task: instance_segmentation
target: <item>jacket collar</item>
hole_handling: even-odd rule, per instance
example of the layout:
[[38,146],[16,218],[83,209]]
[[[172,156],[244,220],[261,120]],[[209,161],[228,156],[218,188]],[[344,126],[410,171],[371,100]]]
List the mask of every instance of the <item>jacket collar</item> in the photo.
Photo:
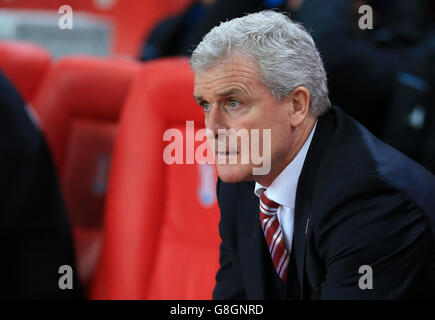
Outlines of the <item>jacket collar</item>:
[[325,150],[335,130],[335,110],[330,110],[318,119],[317,127],[307,154],[298,183],[296,196],[293,241],[293,247],[300,290],[300,298],[304,298],[304,280],[305,258],[306,237],[310,231],[310,214],[312,194],[316,178],[322,159]]

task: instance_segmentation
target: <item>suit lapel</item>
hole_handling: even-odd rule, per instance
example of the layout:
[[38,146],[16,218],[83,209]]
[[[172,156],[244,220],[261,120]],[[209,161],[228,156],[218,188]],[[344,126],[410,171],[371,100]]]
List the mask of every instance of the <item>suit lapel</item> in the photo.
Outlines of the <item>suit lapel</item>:
[[306,236],[312,223],[310,213],[312,194],[318,169],[320,165],[323,153],[330,139],[335,128],[334,113],[330,111],[318,119],[317,127],[312,140],[299,178],[296,196],[294,219],[293,247],[296,265],[298,279],[300,287],[300,298],[304,299],[304,288],[305,256]]

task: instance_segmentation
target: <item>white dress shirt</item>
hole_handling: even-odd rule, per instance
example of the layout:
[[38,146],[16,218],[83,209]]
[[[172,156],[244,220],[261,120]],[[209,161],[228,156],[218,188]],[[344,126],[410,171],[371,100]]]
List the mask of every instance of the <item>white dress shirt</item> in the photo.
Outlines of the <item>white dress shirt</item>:
[[256,182],[254,192],[259,198],[263,190],[266,189],[265,194],[270,200],[274,201],[280,205],[277,211],[277,216],[283,233],[285,246],[289,255],[291,253],[294,224],[294,214],[297,186],[298,182],[307,153],[317,125],[317,121],[309,136],[295,157],[275,179],[268,188],[267,188]]

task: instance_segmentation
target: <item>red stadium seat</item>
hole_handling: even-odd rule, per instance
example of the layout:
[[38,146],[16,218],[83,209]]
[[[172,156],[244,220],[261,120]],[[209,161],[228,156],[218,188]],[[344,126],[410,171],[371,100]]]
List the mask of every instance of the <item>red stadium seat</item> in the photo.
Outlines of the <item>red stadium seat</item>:
[[8,78],[15,86],[25,101],[32,102],[34,97],[51,62],[51,55],[47,50],[37,45],[24,42],[10,41],[8,42],[0,42],[0,68]]
[[[195,121],[195,130],[203,127],[203,114],[193,99],[193,75],[185,58],[171,58],[149,63],[136,79],[125,106],[115,147],[109,183],[105,220],[105,232],[103,248],[90,297],[94,299],[210,299],[218,267],[219,243],[218,225],[219,215],[215,195],[216,173],[214,165],[184,164],[166,165],[162,157],[164,148],[169,142],[163,142],[163,134],[167,128],[179,128],[185,137],[186,120]],[[158,72],[150,72],[150,65],[157,67]]]
[[102,219],[106,190],[106,183],[114,141],[117,129],[120,112],[133,79],[139,70],[140,64],[133,61],[84,57],[72,57],[60,60],[49,71],[35,100],[35,109],[41,121],[43,131],[49,145],[57,168],[66,205],[70,215],[77,255],[79,272],[85,287],[89,283],[94,271],[102,238]]

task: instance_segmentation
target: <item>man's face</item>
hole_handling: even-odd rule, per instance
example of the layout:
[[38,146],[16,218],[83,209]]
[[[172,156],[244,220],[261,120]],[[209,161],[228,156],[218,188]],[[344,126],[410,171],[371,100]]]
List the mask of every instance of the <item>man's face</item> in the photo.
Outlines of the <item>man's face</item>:
[[[252,163],[251,153],[249,163],[241,162],[241,152],[246,145],[246,140],[238,139],[237,146],[229,144],[227,138],[227,147],[224,151],[212,144],[212,149],[216,150],[215,155],[219,177],[226,182],[257,181],[261,183],[268,180],[267,176],[275,176],[290,162],[289,155],[289,150],[292,140],[292,129],[290,122],[289,102],[284,99],[281,103],[277,101],[267,86],[262,82],[257,66],[253,60],[244,56],[234,56],[229,58],[225,58],[216,65],[206,71],[195,74],[194,85],[194,94],[196,102],[203,108],[205,117],[205,125],[213,134],[216,142],[225,137],[220,133],[218,137],[218,131],[233,129],[238,133],[241,128],[251,133],[251,129],[259,129],[258,149],[261,153],[265,144],[270,143],[270,155],[261,155],[265,157],[270,157],[271,171],[265,176],[253,175],[253,168],[262,166]],[[271,141],[263,138],[263,129],[271,129]],[[237,155],[237,164],[229,164],[229,157]],[[253,143],[251,134],[248,147]],[[226,158],[226,164],[221,163],[222,158]],[[213,138],[208,140],[213,144]]]

